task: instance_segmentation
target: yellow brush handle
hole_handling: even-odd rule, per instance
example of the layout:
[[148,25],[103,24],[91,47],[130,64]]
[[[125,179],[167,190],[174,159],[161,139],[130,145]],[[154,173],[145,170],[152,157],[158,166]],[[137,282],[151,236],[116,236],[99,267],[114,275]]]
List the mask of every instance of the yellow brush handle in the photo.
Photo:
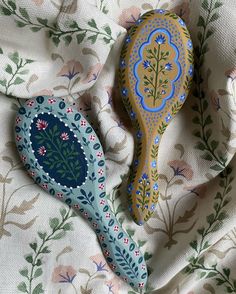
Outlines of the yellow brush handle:
[[158,173],[157,162],[159,143],[164,132],[169,123],[181,108],[188,94],[193,74],[193,57],[192,42],[185,24],[176,14],[163,10],[156,10],[145,13],[138,21],[137,24],[130,29],[124,43],[121,55],[119,74],[119,84],[120,90],[123,100],[136,132],[135,153],[133,161],[128,189],[131,213],[136,223],[141,225],[150,218],[155,209],[156,204],[158,200]]

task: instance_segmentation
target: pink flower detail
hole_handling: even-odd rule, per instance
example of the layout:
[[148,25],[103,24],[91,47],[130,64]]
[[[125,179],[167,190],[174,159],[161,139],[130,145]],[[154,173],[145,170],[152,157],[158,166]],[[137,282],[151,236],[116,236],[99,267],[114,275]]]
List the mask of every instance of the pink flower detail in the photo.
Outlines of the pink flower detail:
[[105,205],[105,203],[106,203],[104,199],[103,199],[101,200],[100,201],[100,205]]
[[197,186],[191,187],[193,186],[186,187],[184,188],[188,191],[194,194],[201,199],[204,199],[207,195],[207,186],[206,184],[202,184]]
[[110,252],[107,250],[104,251],[105,256],[110,256]]
[[56,103],[56,99],[52,98],[49,98],[48,101],[49,104],[53,104]]
[[168,165],[173,169],[174,175],[175,176],[182,176],[187,179],[186,180],[190,181],[193,177],[193,171],[190,165],[185,162],[186,161],[180,160],[174,160],[169,162],[168,161]]
[[101,241],[104,241],[105,239],[106,238],[102,235],[99,236],[99,237]]
[[120,15],[118,24],[122,26],[127,29],[128,28],[136,23],[137,23],[138,20],[141,14],[141,10],[138,7],[132,6],[128,8],[123,10],[121,15]]
[[80,209],[80,205],[76,204],[75,203],[74,208],[79,209]]
[[32,0],[35,4],[37,6],[41,6],[43,4],[44,0]]
[[80,62],[74,60],[70,60],[65,64],[57,75],[58,76],[66,77],[70,80],[71,80],[77,75],[83,72],[83,68]]
[[60,265],[54,269],[52,276],[52,282],[57,283],[72,283],[76,275],[76,271],[72,266],[68,266]]
[[141,268],[143,269],[141,270],[146,270],[146,265],[144,264],[142,264]]
[[103,68],[103,65],[101,63],[97,63],[96,65],[90,67],[88,70],[87,76],[83,79],[83,83],[89,83],[93,81],[97,80],[98,77],[100,73],[102,68]]
[[86,120],[81,120],[80,125],[84,127],[84,126],[88,125],[87,124]]
[[116,225],[115,225],[113,230],[117,232],[119,229],[120,228]]
[[68,133],[64,132],[60,135],[60,138],[64,141],[69,140],[69,136]]
[[103,154],[103,153],[99,151],[100,152],[97,152],[96,156],[97,154],[97,157],[101,158]]
[[56,195],[58,199],[59,197],[60,199],[63,198],[63,193],[58,192]]
[[111,216],[111,214],[107,212],[105,217],[107,218],[105,219],[109,219]]
[[95,135],[90,135],[89,140],[91,141],[95,141],[96,138]]
[[67,108],[66,112],[68,113],[72,113],[73,111],[73,109],[69,107],[70,108]]
[[35,172],[34,171],[30,171],[30,175],[33,176],[35,176]]
[[144,282],[140,282],[142,283],[139,283],[138,287],[141,288],[145,287],[144,286]]
[[38,130],[44,130],[48,127],[48,123],[44,120],[38,119],[36,123],[36,126]]
[[104,171],[103,169],[99,169],[98,171],[99,175],[103,175]]
[[28,100],[27,102],[27,106],[32,107],[34,105],[34,101],[32,100]]
[[117,268],[116,265],[112,264],[110,264],[111,269],[115,270]]
[[18,124],[21,120],[21,118],[17,116],[16,119],[16,123]]
[[45,156],[46,152],[46,148],[43,146],[41,146],[38,150],[38,154],[42,156]]
[[140,255],[140,251],[136,250],[135,252],[135,256],[139,256]]
[[102,183],[100,184],[99,184],[98,188],[101,190],[103,190],[105,187],[103,183]]
[[87,217],[88,215],[88,213],[86,212],[84,212],[84,216]]
[[104,272],[109,272],[109,268],[105,259],[103,255],[101,254],[97,254],[95,255],[90,257],[90,258],[96,266],[96,271],[99,272],[106,271]]
[[26,156],[22,155],[21,158],[24,163],[26,160]]
[[16,138],[16,139],[18,142],[23,138],[21,136],[17,135]]
[[128,244],[129,243],[129,239],[128,238],[124,238],[124,244]]
[[48,189],[48,184],[44,184],[46,183],[42,184],[42,188],[47,189]]
[[[122,286],[122,281],[119,277],[115,276],[112,279],[107,281],[106,284],[108,288],[109,292],[110,293],[115,294],[119,294],[120,290]],[[116,267],[116,266],[111,264],[111,266],[114,270]],[[123,280],[127,282],[128,280],[126,277],[126,281],[123,277]],[[115,268],[112,267],[114,266]]]
[[93,222],[92,226],[95,228],[99,227],[98,226],[98,224],[94,222]]

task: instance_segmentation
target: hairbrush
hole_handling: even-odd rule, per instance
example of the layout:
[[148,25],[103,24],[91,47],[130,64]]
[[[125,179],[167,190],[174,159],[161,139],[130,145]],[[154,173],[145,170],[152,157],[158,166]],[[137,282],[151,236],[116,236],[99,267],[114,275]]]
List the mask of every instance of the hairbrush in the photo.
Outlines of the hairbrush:
[[158,198],[159,191],[158,182],[158,169],[157,162],[159,146],[161,138],[167,127],[174,117],[180,110],[187,97],[191,84],[193,73],[193,53],[192,42],[184,21],[175,14],[164,10],[159,9],[145,13],[127,33],[121,53],[119,72],[119,87],[122,98],[133,125],[135,132],[135,149],[128,187],[129,201],[129,208],[134,220],[137,224],[141,225],[149,219],[154,212]]
[[105,163],[104,156],[101,144],[96,134],[91,126],[85,118],[73,108],[60,99],[56,99],[53,97],[40,96],[33,99],[28,100],[19,110],[17,115],[15,129],[15,138],[18,151],[26,169],[35,182],[54,197],[58,198],[79,212],[83,217],[89,221],[96,234],[101,246],[104,256],[110,267],[114,272],[134,288],[141,288],[145,287],[147,276],[147,267],[143,256],[138,247],[122,228],[116,219],[110,208],[106,198],[105,183],[106,179],[105,170]]

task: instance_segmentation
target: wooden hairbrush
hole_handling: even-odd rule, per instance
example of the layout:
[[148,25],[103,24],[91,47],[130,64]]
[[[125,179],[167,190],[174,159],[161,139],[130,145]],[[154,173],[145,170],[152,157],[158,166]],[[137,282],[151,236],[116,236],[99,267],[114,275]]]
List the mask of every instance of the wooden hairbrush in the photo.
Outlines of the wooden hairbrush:
[[[104,256],[114,273],[119,276],[133,287],[141,289],[144,288],[147,280],[147,270],[146,263],[142,254],[138,247],[123,229],[116,219],[110,208],[106,198],[105,181],[106,181],[104,156],[101,144],[96,134],[89,123],[83,116],[60,99],[56,99],[53,97],[40,96],[29,100],[18,110],[15,128],[15,137],[18,150],[26,169],[35,182],[39,185],[51,195],[59,199],[80,212],[83,217],[90,222],[99,240]],[[77,231],[79,234],[79,227]]]
[[125,105],[135,130],[135,152],[129,181],[128,190],[130,204],[129,208],[134,220],[137,224],[141,225],[150,218],[155,209],[156,204],[158,200],[158,170],[157,163],[158,151],[161,138],[166,128],[175,115],[178,113],[187,97],[190,87],[193,74],[193,53],[192,42],[184,21],[175,14],[164,10],[156,10],[145,13],[129,31],[124,43],[121,54],[119,73],[119,88]]

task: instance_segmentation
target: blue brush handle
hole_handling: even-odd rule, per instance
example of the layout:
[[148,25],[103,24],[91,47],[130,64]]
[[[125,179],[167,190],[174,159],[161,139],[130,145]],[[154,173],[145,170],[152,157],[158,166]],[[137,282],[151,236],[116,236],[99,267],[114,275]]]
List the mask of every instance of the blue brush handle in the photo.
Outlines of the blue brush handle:
[[44,189],[53,196],[59,198],[70,206],[79,211],[91,223],[100,243],[105,257],[112,270],[119,276],[133,287],[138,288],[144,288],[147,280],[147,267],[143,256],[138,247],[122,228],[117,221],[108,204],[105,189],[105,163],[104,156],[101,144],[92,127],[84,117],[74,109],[61,100],[50,97],[41,96],[28,100],[19,110],[16,120],[15,132],[17,148],[26,168],[35,181]]

